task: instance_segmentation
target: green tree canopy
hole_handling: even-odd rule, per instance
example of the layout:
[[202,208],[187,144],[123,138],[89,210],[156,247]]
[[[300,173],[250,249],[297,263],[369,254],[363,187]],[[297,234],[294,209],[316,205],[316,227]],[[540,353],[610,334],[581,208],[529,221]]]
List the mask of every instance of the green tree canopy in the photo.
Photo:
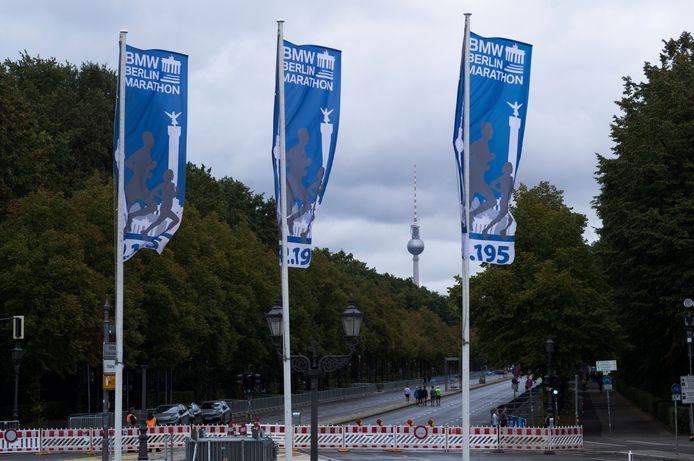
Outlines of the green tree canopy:
[[612,124],[612,137],[615,143],[612,155],[600,156],[597,177],[601,189],[594,206],[603,223],[599,233],[601,240],[599,248],[610,278],[620,319],[631,342],[631,347],[620,369],[632,382],[645,388],[663,392],[687,369],[682,316],[682,300],[693,296],[694,278],[694,120],[694,38],[685,31],[679,38],[665,41],[658,64],[646,63],[644,67],[645,81],[637,83],[628,77],[624,77],[624,94],[618,105],[621,111]]
[[[516,204],[512,211],[518,225],[515,246],[516,258],[513,264],[506,266],[491,265],[471,279],[471,328],[473,332],[473,345],[481,356],[496,365],[521,364],[525,370],[537,371],[546,370],[545,340],[551,338],[555,343],[553,367],[565,376],[574,374],[578,367],[604,357],[613,357],[621,345],[621,335],[611,300],[610,291],[591,248],[581,237],[587,221],[585,216],[574,212],[563,203],[563,192],[546,182],[542,182],[532,189],[522,184],[515,193]],[[451,294],[459,299],[460,285],[451,288]]]

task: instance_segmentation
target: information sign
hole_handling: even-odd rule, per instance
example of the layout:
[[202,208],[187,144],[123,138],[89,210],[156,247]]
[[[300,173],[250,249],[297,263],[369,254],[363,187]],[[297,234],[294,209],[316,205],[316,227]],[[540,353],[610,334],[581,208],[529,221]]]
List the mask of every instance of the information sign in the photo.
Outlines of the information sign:
[[608,373],[612,371],[617,371],[617,364],[616,360],[606,360],[604,361],[596,361],[596,371],[599,372]]
[[108,391],[115,391],[116,383],[115,374],[104,374],[103,377],[103,390]]
[[110,359],[108,360],[103,360],[103,372],[106,374],[115,374],[116,372],[116,363],[115,359],[111,360]]
[[682,398],[682,403],[687,404],[694,404],[694,376],[690,375],[680,377],[681,392]]
[[116,358],[116,343],[114,342],[104,342],[103,345],[103,359],[106,360],[115,360]]

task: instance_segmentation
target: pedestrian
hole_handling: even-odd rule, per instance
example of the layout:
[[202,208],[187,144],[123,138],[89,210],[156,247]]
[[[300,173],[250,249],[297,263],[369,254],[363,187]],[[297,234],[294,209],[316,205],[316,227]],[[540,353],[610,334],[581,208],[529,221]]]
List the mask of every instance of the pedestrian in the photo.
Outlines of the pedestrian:
[[525,387],[526,391],[528,391],[533,387],[533,383],[532,379],[529,375],[525,383]]
[[409,386],[407,384],[404,389],[404,394],[406,402],[409,403],[410,399],[411,390]]
[[417,405],[421,405],[421,395],[420,388],[418,387],[416,387],[414,391],[414,398],[417,404]]
[[149,413],[148,411],[146,422],[147,427],[153,427],[157,424],[157,420],[156,418],[151,411]]
[[437,406],[440,406],[442,393],[440,386],[436,386],[435,392],[436,396],[436,400]]
[[423,406],[427,406],[428,397],[428,393],[426,387],[423,386],[421,391],[423,403]]
[[491,414],[491,425],[497,427],[495,426],[499,426],[499,412],[498,408],[493,408]]
[[433,385],[431,385],[429,393],[431,403],[431,407],[435,405],[435,395],[436,397],[435,386]]
[[137,426],[137,423],[138,419],[134,412],[134,407],[131,407],[128,412],[126,416],[126,425],[133,426]]
[[508,417],[505,406],[501,412],[499,416],[499,426],[504,427],[508,426]]

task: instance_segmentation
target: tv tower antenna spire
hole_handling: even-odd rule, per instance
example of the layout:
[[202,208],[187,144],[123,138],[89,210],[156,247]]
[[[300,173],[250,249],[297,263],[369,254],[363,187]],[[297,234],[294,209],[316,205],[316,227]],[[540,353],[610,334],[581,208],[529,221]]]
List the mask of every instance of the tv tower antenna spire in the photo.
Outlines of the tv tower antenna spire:
[[414,165],[413,184],[413,222],[410,227],[411,233],[411,238],[407,244],[407,249],[409,253],[413,255],[413,282],[416,286],[420,286],[419,279],[419,255],[424,251],[424,242],[420,239],[419,230],[419,225],[417,219],[416,192],[416,164]]

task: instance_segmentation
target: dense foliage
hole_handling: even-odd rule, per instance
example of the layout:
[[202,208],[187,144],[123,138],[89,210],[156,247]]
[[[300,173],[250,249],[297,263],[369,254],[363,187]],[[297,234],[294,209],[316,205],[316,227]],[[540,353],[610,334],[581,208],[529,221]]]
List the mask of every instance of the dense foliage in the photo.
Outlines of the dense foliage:
[[601,241],[600,250],[605,262],[619,312],[619,318],[630,338],[631,347],[619,369],[637,386],[664,394],[677,377],[687,372],[682,300],[694,296],[694,238],[692,233],[694,229],[694,40],[688,32],[679,37],[665,42],[658,64],[646,63],[644,67],[645,81],[638,83],[628,77],[624,79],[624,94],[618,105],[622,113],[613,120],[612,135],[615,145],[612,155],[600,156],[597,177],[602,190],[594,203],[604,226],[599,231]]
[[[610,295],[610,290],[591,247],[581,238],[587,221],[585,216],[574,212],[564,204],[562,192],[545,181],[532,189],[522,184],[515,193],[516,204],[512,211],[518,226],[515,245],[516,259],[510,266],[490,266],[471,280],[471,323],[473,347],[493,364],[520,364],[524,370],[544,375],[547,365],[546,340],[551,339],[556,343],[551,367],[564,377],[573,376],[581,366],[609,357],[614,357],[621,347],[622,339]],[[460,297],[460,284],[450,290],[452,297]]]
[[[23,419],[51,416],[44,402],[61,401],[59,415],[86,410],[88,378],[93,411],[97,407],[100,379],[103,303],[108,298],[113,306],[114,267],[112,149],[115,77],[112,71],[90,63],[79,67],[24,55],[17,62],[5,61],[0,71],[0,316],[25,315],[26,323],[20,397]],[[150,406],[164,400],[162,371],[173,390],[173,399],[185,400],[240,396],[235,375],[249,369],[262,374],[268,391],[277,391],[281,379],[281,365],[270,339],[264,316],[281,290],[276,252],[277,230],[274,202],[254,193],[240,182],[230,178],[214,179],[209,168],[188,165],[186,207],[181,227],[162,255],[143,250],[125,264],[125,318],[126,403],[139,405],[138,366],[148,365]],[[381,275],[347,253],[316,249],[310,270],[290,270],[290,300],[293,351],[306,351],[311,340],[316,340],[328,353],[346,352],[338,317],[352,296],[365,315],[364,331],[351,367],[332,379],[349,381],[421,376],[459,350],[457,314],[445,298],[389,274]],[[9,360],[0,360],[0,403],[9,417],[14,375]],[[8,321],[0,325],[0,350],[9,354],[12,344]]]

